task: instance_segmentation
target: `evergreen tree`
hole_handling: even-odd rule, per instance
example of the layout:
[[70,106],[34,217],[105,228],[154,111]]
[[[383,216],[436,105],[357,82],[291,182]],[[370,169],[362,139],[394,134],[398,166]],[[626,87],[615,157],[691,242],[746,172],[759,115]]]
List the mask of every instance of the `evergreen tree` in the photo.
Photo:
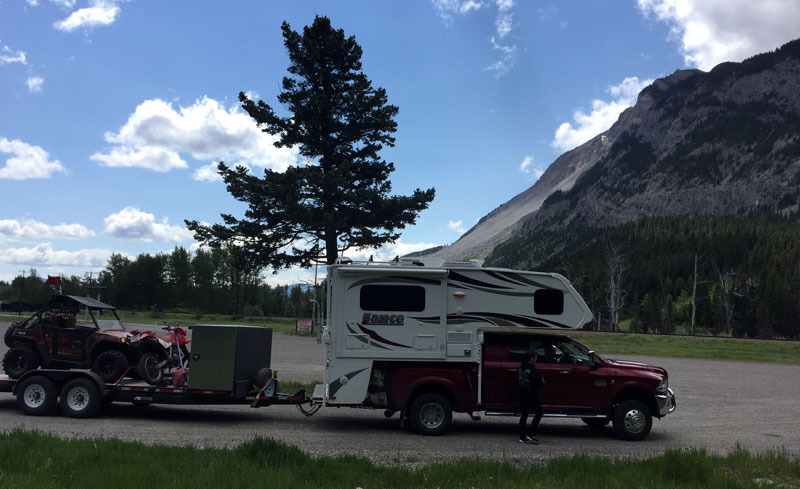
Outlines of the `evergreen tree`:
[[196,221],[186,221],[187,227],[195,232],[195,239],[217,246],[224,242],[234,242],[255,259],[258,264],[276,269],[296,265],[308,267],[316,261],[332,264],[340,251],[353,247],[376,247],[399,238],[399,230],[416,221],[416,216],[434,199],[434,189],[414,191],[411,196],[390,196],[391,186],[388,177],[395,167],[380,158],[378,152],[385,146],[393,146],[398,108],[388,104],[385,89],[374,87],[362,70],[362,50],[353,37],[345,37],[343,30],[332,29],[328,17],[316,17],[312,25],[304,28],[302,35],[283,22],[282,33],[291,63],[277,99],[291,114],[282,118],[264,101],[255,102],[242,93],[238,95],[243,107],[265,132],[278,136],[277,147],[297,147],[305,162],[281,172],[266,169],[263,179],[251,174],[243,167],[230,168],[221,162],[218,169],[231,195],[250,206],[243,219],[222,213],[223,224],[203,225]]

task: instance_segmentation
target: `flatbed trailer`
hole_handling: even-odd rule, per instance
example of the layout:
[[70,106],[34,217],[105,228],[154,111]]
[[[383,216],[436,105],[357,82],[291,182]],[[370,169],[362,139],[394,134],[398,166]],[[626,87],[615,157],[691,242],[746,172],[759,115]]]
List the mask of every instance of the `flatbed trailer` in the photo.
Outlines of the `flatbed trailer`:
[[218,390],[205,390],[168,386],[153,386],[141,381],[127,378],[115,383],[104,383],[97,374],[88,370],[39,369],[28,372],[16,380],[0,374],[0,392],[8,392],[15,396],[20,409],[28,415],[49,415],[58,404],[67,417],[86,418],[93,416],[101,406],[116,402],[139,405],[160,404],[191,405],[248,405],[253,408],[274,405],[298,405],[302,410],[302,405],[311,403],[311,399],[304,390],[291,394],[277,392],[277,378],[272,387],[260,388],[253,386],[245,392]]

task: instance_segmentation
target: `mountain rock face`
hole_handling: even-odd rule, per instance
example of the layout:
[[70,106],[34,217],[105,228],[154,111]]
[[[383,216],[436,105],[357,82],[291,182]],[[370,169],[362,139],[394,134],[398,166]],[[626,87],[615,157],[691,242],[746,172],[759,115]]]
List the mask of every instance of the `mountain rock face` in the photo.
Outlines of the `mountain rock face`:
[[787,213],[797,212],[800,199],[800,40],[795,40],[772,52],[759,55],[739,63],[722,63],[708,73],[697,70],[680,70],[655,82],[641,92],[634,107],[627,109],[609,130],[557,159],[535,185],[481,219],[477,225],[452,245],[439,251],[436,255],[448,259],[463,259],[484,253],[516,231],[543,228],[556,229],[577,220],[590,227],[609,228],[646,216],[665,215],[737,215],[760,211]]

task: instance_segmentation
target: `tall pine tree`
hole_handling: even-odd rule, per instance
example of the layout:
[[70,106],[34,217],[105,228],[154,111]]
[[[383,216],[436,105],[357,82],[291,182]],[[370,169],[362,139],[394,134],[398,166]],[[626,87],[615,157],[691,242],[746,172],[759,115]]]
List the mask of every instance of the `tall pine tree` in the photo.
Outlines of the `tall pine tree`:
[[307,267],[315,262],[334,263],[340,251],[353,247],[376,247],[399,238],[399,230],[416,221],[418,213],[427,208],[434,197],[435,189],[415,190],[411,196],[390,195],[391,184],[387,177],[395,168],[377,155],[384,146],[393,146],[398,108],[388,104],[385,88],[374,88],[362,70],[362,50],[353,37],[345,37],[343,30],[332,29],[328,17],[316,17],[312,25],[304,28],[302,35],[292,30],[287,22],[282,23],[283,38],[291,63],[277,99],[291,115],[282,118],[264,101],[255,102],[242,93],[238,95],[243,107],[265,132],[278,136],[277,147],[297,147],[305,162],[281,172],[266,170],[262,179],[242,167],[230,168],[221,162],[218,169],[231,195],[249,206],[243,219],[222,213],[223,224],[203,225],[195,221],[185,221],[198,240],[217,246],[225,242],[235,242],[259,264],[277,269],[294,265]]

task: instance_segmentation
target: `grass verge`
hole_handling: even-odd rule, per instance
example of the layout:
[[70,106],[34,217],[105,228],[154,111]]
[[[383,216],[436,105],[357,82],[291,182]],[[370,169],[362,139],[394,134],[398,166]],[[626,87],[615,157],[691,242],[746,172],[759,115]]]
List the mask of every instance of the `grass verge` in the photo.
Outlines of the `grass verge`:
[[699,337],[613,333],[596,333],[575,331],[568,334],[602,355],[637,355],[679,358],[688,358],[773,363],[800,365],[800,341],[754,340],[733,338]]
[[800,487],[800,460],[776,452],[754,455],[740,449],[725,457],[711,455],[703,450],[668,450],[664,455],[644,460],[614,460],[583,455],[553,460],[545,464],[520,467],[505,463],[470,460],[428,464],[414,470],[400,466],[377,466],[364,458],[349,456],[311,458],[298,449],[270,439],[257,438],[234,449],[150,446],[111,439],[63,440],[47,435],[18,430],[0,435],[0,486],[7,489],[112,487],[120,489],[150,487],[188,488],[242,488],[246,487],[293,488],[323,487],[338,488],[526,488],[698,488]]

